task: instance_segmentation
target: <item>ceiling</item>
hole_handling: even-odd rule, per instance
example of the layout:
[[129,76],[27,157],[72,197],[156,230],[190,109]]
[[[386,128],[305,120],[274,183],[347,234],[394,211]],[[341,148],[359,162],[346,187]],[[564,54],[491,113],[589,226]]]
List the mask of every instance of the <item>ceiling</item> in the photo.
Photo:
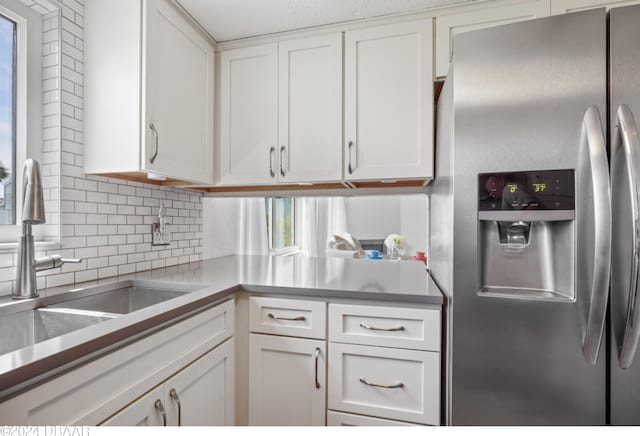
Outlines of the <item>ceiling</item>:
[[323,25],[407,12],[460,3],[472,0],[177,0],[209,33],[216,41],[220,42]]

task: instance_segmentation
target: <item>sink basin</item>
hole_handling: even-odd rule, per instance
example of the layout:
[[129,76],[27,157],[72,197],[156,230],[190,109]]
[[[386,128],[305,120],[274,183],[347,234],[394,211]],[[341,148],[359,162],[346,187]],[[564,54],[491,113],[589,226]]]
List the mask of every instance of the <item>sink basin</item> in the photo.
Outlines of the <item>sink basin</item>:
[[0,306],[0,355],[8,353],[102,322],[172,299],[201,288],[196,285],[182,285],[179,290],[168,289],[169,285],[150,282],[127,281],[81,289],[39,300],[24,300],[13,305]]
[[48,308],[54,308],[77,309],[87,311],[92,311],[109,314],[125,314],[153,305],[184,295],[191,291],[179,290],[161,289],[161,288],[130,285],[124,287],[48,306]]
[[113,318],[114,317],[107,314],[99,314],[43,309],[35,309],[14,313],[0,317],[0,355],[32,345],[100,322]]

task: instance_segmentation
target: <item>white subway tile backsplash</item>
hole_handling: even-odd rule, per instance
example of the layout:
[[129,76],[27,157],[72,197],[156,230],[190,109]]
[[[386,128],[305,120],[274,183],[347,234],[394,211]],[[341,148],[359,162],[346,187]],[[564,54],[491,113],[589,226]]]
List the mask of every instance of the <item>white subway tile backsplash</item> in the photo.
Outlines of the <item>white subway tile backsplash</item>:
[[113,214],[117,213],[117,205],[107,204],[98,204],[98,213],[103,214]]
[[118,247],[116,246],[103,246],[98,248],[98,256],[102,257],[105,256],[110,256],[118,254]]
[[98,270],[93,269],[92,270],[88,270],[76,272],[74,282],[78,283],[79,282],[87,281],[92,280],[96,280],[98,276],[97,271]]
[[108,218],[108,224],[116,224],[114,225],[121,224],[126,224],[127,220],[127,216],[123,215],[110,215],[106,218]]
[[98,277],[99,279],[109,277],[111,277],[118,274],[118,269],[115,265],[110,267],[102,268],[98,270]]
[[108,240],[107,236],[94,236],[90,237],[87,237],[87,247],[101,246],[106,245],[108,244]]
[[108,236],[108,244],[111,245],[119,245],[126,244],[126,235],[116,235],[114,236]]
[[126,264],[122,265],[118,265],[118,274],[122,275],[123,274],[128,274],[136,272],[136,269],[134,264]]

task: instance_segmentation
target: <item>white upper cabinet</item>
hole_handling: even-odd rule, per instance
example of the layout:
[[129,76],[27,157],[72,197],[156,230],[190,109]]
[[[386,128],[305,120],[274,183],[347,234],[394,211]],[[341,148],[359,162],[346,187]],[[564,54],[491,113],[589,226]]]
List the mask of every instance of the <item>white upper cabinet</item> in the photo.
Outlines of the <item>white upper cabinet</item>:
[[[532,0],[519,3],[502,5],[494,7],[485,7],[468,11],[462,9],[455,13],[436,17],[436,37],[435,56],[436,60],[435,77],[445,77],[447,73],[454,49],[453,45],[454,37],[460,33],[487,28],[510,23],[548,16],[550,12],[549,5],[549,0]],[[562,3],[568,3],[563,0]]]
[[279,119],[278,180],[284,183],[330,181],[338,181],[342,179],[342,33],[337,33],[316,37],[279,42]]
[[221,55],[220,158],[220,185],[240,185],[335,181],[341,180],[342,138],[342,34],[327,35],[258,46],[223,51]]
[[345,32],[345,132],[344,143],[345,179],[350,180],[408,179],[427,179],[433,176],[433,40],[432,19],[421,20]]
[[124,173],[138,177],[153,174],[190,182],[208,184],[213,183],[213,114],[214,90],[214,47],[206,35],[170,0],[111,0],[107,2],[99,0],[86,0],[85,8],[85,172],[90,173]]
[[[143,168],[186,180],[192,180],[213,183],[213,125],[214,85],[214,49],[207,38],[169,1],[147,1],[146,16],[147,31],[146,38],[146,61],[144,74],[146,78],[146,138],[143,156]],[[152,132],[151,125],[155,126],[156,132]]]
[[615,7],[627,6],[636,4],[640,4],[640,0],[551,0],[551,13],[555,15],[558,14],[573,12],[601,7],[605,7],[608,9]]
[[277,182],[277,158],[278,148],[277,125],[277,94],[278,80],[277,43],[224,51],[221,54],[221,85],[220,130],[221,136],[219,165],[220,175],[220,184],[229,185],[256,184],[271,184]]

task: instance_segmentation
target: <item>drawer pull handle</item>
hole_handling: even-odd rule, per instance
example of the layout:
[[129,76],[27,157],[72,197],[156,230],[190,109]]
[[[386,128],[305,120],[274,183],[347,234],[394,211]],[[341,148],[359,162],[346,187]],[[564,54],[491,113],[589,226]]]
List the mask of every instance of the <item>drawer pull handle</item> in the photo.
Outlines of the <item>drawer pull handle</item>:
[[173,387],[170,392],[170,396],[175,402],[178,408],[178,426],[181,426],[181,404],[177,391]]
[[167,416],[166,411],[161,400],[159,399],[155,401],[154,405],[156,410],[161,414],[163,421],[163,426],[167,426]]
[[320,384],[318,378],[318,365],[320,353],[321,351],[319,347],[316,347],[314,352],[315,366],[315,385],[316,389],[320,389]]
[[388,389],[396,389],[404,387],[404,383],[402,382],[396,382],[395,384],[389,385],[382,385],[369,382],[366,378],[360,376],[359,381],[362,383],[368,386],[369,386]]
[[360,326],[361,327],[368,330],[379,331],[393,332],[396,331],[404,331],[405,329],[404,325],[399,325],[394,327],[388,328],[384,328],[374,327],[367,324],[361,321]]
[[272,313],[268,313],[267,316],[271,319],[277,320],[296,321],[306,321],[306,317],[302,316],[293,317],[293,318],[277,316]]

